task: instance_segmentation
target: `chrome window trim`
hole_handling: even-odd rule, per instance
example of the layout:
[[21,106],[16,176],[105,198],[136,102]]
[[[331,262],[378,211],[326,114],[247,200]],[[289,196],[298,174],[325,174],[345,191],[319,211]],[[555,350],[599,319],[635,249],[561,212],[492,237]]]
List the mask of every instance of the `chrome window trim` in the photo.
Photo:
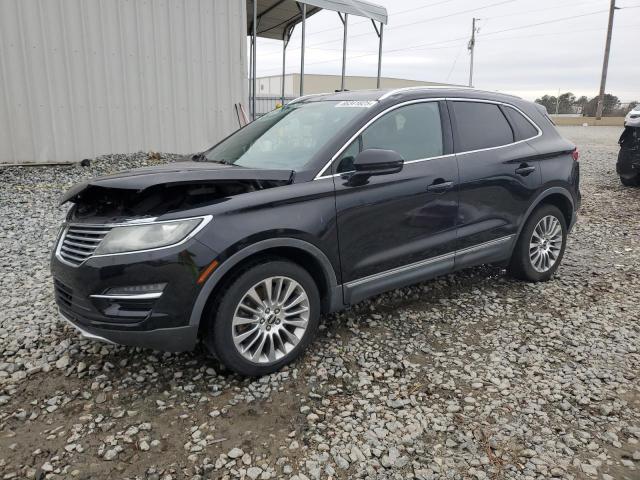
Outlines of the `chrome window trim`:
[[[362,132],[378,119],[387,113],[403,106],[419,103],[435,102],[445,100],[445,98],[431,98],[427,99],[417,99],[403,102],[391,106],[379,113],[367,122],[353,135],[350,138],[325,165],[315,177],[314,180],[317,180],[325,178],[330,178],[341,175],[349,172],[344,172],[337,174],[323,174],[343,152]],[[417,160],[413,160],[410,162],[422,161],[428,159],[419,159]]]
[[[467,154],[493,150],[503,148],[536,139],[542,136],[542,131],[540,128],[527,114],[517,107],[511,104],[505,102],[492,100],[465,98],[448,98],[447,100],[454,102],[486,103],[500,105],[510,108],[515,110],[525,117],[525,119],[531,123],[536,129],[538,133],[534,136],[521,140],[498,146],[465,151],[457,153],[455,155],[465,155]],[[508,118],[504,117],[509,125],[511,125]]]
[[[333,163],[354,140],[367,128],[380,117],[391,111],[402,106],[418,103],[424,103],[434,101],[454,101],[480,103],[487,103],[506,106],[505,107],[512,108],[524,116],[536,129],[538,134],[532,137],[498,146],[455,153],[412,160],[404,163],[409,164],[473,153],[503,148],[539,138],[543,133],[541,129],[527,114],[517,107],[511,104],[502,101],[471,98],[445,97],[432,98],[416,99],[399,103],[391,106],[381,112],[371,119],[354,134],[322,168],[313,180],[318,180],[340,176],[347,172],[332,174],[324,173],[330,168]],[[409,88],[418,88],[416,87],[406,87]]]
[[516,236],[512,234],[459,250],[456,250],[452,252],[423,260],[367,276],[346,283],[345,286],[349,288],[383,278],[414,269],[434,263],[449,259],[456,256],[471,253],[479,250],[510,241]]
[[[92,258],[106,257],[120,255],[125,255],[151,252],[175,247],[185,243],[192,238],[204,228],[212,219],[212,215],[201,216],[189,217],[158,221],[154,218],[137,221],[130,221],[115,223],[100,224],[78,223],[69,223],[63,226],[62,236],[59,237],[55,252],[56,258],[67,266],[79,267]],[[91,255],[77,265],[66,261],[60,254],[61,247],[69,227],[107,227],[111,229],[117,227],[129,227],[154,224],[168,223],[189,220],[200,219],[201,221],[199,225],[183,239],[179,242],[164,246],[155,248],[123,252],[104,254]]]

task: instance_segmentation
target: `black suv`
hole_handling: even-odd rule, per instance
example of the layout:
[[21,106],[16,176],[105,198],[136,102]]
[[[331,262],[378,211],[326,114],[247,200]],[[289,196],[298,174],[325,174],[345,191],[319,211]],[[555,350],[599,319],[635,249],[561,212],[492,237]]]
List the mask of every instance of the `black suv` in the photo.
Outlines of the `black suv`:
[[301,354],[316,332],[321,314],[337,311],[373,295],[478,264],[504,264],[512,275],[528,281],[547,281],[558,268],[580,202],[578,153],[575,146],[560,136],[542,108],[512,96],[460,88],[411,88],[389,91],[356,91],[303,97],[255,121],[191,160],[94,179],[71,188],[61,200],[73,202],[53,253],[51,266],[57,303],[63,317],[89,337],[115,343],[174,351],[192,350],[199,339],[227,366],[244,375],[260,375],[275,371]]

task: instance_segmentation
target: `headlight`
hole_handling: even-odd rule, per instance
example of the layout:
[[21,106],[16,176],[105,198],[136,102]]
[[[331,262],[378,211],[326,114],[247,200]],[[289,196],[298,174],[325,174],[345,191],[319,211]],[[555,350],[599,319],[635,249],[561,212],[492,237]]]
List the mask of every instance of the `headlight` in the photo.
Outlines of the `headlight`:
[[207,220],[202,218],[191,219],[163,222],[159,223],[121,226],[114,227],[108,232],[96,250],[95,255],[131,252],[158,248],[180,243],[184,240],[197,228]]

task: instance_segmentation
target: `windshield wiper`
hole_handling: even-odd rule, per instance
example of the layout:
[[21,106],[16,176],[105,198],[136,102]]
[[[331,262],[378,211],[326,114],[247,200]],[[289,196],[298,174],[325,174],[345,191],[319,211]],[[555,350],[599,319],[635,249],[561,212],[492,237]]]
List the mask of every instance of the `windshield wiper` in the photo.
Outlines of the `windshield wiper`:
[[222,164],[229,165],[232,163],[224,159],[216,160],[212,160],[206,157],[207,156],[203,153],[197,153],[193,155],[192,155],[191,159],[194,161],[199,162],[205,162],[218,163]]

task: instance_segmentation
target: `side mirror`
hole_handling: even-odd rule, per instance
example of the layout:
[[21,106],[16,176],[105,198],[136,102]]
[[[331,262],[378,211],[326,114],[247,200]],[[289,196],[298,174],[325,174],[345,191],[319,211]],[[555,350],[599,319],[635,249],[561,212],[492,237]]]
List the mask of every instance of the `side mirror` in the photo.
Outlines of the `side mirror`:
[[356,156],[353,164],[355,170],[354,177],[358,177],[367,178],[371,176],[392,174],[400,172],[403,168],[404,160],[399,153],[392,150],[378,149],[365,149]]

